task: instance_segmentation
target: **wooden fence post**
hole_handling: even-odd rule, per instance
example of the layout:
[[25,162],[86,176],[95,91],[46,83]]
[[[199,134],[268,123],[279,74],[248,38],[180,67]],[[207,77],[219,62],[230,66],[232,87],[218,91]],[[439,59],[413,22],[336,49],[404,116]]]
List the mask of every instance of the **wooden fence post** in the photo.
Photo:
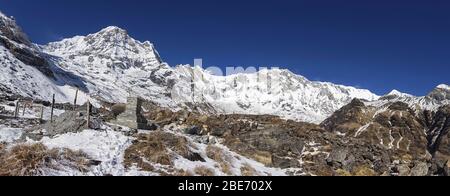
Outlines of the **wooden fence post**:
[[27,103],[24,103],[23,105],[23,109],[22,116],[25,116],[26,106],[27,108]]
[[15,105],[14,119],[15,118],[19,117],[18,116],[19,110],[20,99],[18,99]]
[[88,100],[87,105],[87,129],[91,128],[90,127],[90,120],[91,106],[90,102]]
[[44,109],[44,105],[41,105],[41,109],[39,119],[40,117],[40,121],[44,120],[43,119]]
[[74,100],[74,110],[76,110],[77,100],[79,90],[77,87]]
[[53,94],[53,97],[51,107],[50,122],[53,122],[53,117],[55,102],[55,94]]

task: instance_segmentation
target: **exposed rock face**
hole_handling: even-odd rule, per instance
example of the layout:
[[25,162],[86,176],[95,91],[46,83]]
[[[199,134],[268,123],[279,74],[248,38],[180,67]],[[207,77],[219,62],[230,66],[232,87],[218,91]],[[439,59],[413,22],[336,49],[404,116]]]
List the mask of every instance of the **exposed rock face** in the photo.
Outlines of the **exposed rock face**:
[[54,72],[50,69],[50,65],[47,61],[35,46],[31,42],[25,34],[13,19],[7,17],[0,13],[0,45],[2,45],[12,54],[19,60],[28,65],[35,67],[40,71],[49,77],[54,78]]
[[365,106],[363,102],[358,99],[354,99],[352,102],[334,113],[331,117],[322,122],[321,126],[330,131],[345,133],[348,132],[353,132],[362,125],[366,124],[369,120],[367,114],[363,113]]
[[140,98],[134,97],[129,97],[127,102],[126,109],[124,113],[120,114],[114,122],[120,125],[134,129],[150,129],[148,123],[148,122],[142,115],[142,101]]
[[306,136],[314,134],[304,134],[301,132],[318,132],[316,133],[325,132],[316,125],[305,123],[288,122],[280,119],[279,117],[269,116],[233,115],[207,116],[198,115],[194,114],[190,114],[184,123],[198,128],[195,134],[204,135],[212,135],[223,139],[223,144],[239,154],[249,157],[263,163],[267,166],[281,168],[300,168],[302,155],[306,148],[308,139],[313,139]]
[[413,176],[424,176],[428,175],[429,169],[429,167],[427,163],[419,162],[421,163],[417,163],[412,169],[410,175]]
[[[435,112],[427,110],[419,110],[410,108],[409,104],[401,102],[389,102],[383,105],[376,106],[355,100],[337,112],[321,124],[326,129],[331,132],[336,132],[343,133],[347,137],[358,139],[364,142],[366,145],[379,146],[387,152],[391,161],[395,161],[403,164],[398,165],[393,163],[395,172],[399,175],[427,175],[428,173],[434,175],[446,175],[445,169],[442,169],[442,165],[449,160],[449,141],[448,137],[449,128],[450,106],[444,106]],[[429,171],[430,167],[435,167],[434,171]],[[442,172],[435,172],[438,170]]]
[[350,137],[359,138],[373,145],[380,145],[387,149],[394,150],[404,155],[410,154],[416,158],[423,158],[427,156],[427,145],[428,143],[425,132],[426,128],[422,123],[421,119],[417,118],[415,113],[407,104],[399,102],[390,103],[379,108],[376,107],[366,106],[361,102],[355,101],[346,106],[322,123],[322,126],[329,131],[343,133]]
[[430,153],[432,153],[437,160],[444,161],[450,161],[450,133],[449,135],[450,129],[450,105],[440,108],[431,118],[426,118],[426,122],[429,128],[427,133],[428,135],[429,147]]
[[16,24],[15,20],[11,18],[4,15],[0,12],[0,31],[2,35],[11,40],[15,42],[24,44],[29,46],[31,43],[28,38],[22,31],[20,27]]
[[439,101],[450,100],[450,87],[447,85],[443,85],[445,84],[441,85],[440,85],[430,93],[429,94],[427,97],[434,99]]

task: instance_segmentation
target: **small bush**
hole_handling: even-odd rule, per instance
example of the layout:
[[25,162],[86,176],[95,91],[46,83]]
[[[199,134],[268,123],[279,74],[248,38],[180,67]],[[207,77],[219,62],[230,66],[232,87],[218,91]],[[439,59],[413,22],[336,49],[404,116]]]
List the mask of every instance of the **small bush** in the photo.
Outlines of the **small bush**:
[[173,165],[172,161],[177,154],[191,161],[200,161],[204,162],[203,158],[199,155],[191,151],[192,146],[188,140],[183,137],[177,136],[173,134],[165,132],[153,132],[149,134],[142,134],[138,136],[138,140],[131,146],[125,151],[125,160],[126,166],[130,166],[134,163],[139,165],[137,166],[143,166],[142,162],[148,161],[159,164],[164,165],[172,166]]
[[194,172],[197,174],[195,175],[202,176],[214,176],[214,171],[211,170],[211,169],[204,166],[198,166],[200,167],[196,167],[194,170]]
[[190,176],[194,176],[191,172],[184,170],[178,170],[172,175],[174,176],[185,177]]
[[[193,175],[188,172],[175,169],[173,161],[180,156],[191,161],[197,161],[204,162],[204,159],[198,154],[192,151],[195,147],[184,137],[175,135],[167,132],[156,131],[148,134],[140,134],[130,147],[125,150],[124,163],[125,167],[129,168],[135,166],[144,171],[154,172],[163,175],[173,175],[178,176]],[[157,169],[162,166],[165,171]],[[161,165],[159,167],[155,164]]]
[[353,176],[350,172],[342,169],[339,169],[335,171],[337,177],[338,176]]
[[0,158],[3,156],[4,150],[6,147],[6,145],[2,143],[0,143]]
[[141,141],[129,147],[125,152],[125,162],[126,166],[131,166],[134,162],[139,167],[144,169],[146,168],[152,172],[153,168],[148,166],[147,161],[158,164],[172,166],[172,158],[163,142],[163,141],[156,139],[158,138],[150,137],[146,141]]
[[354,171],[354,175],[357,176],[377,176],[377,173],[372,169],[366,166],[361,166],[357,167]]
[[256,170],[248,164],[244,164],[240,169],[241,171],[241,175],[244,176],[256,176],[257,174]]
[[81,152],[75,152],[68,149],[49,149],[42,144],[38,143],[38,144],[27,145],[23,144],[15,146],[8,150],[3,149],[0,158],[0,176],[28,176],[45,175],[43,169],[51,169],[58,170],[62,166],[78,170],[82,172],[88,171],[89,163],[87,156]]
[[228,175],[233,175],[233,173],[231,171],[232,166],[231,165],[232,157],[231,157],[224,152],[221,148],[215,146],[209,145],[206,149],[206,153],[209,158],[214,160],[215,161],[220,165],[222,172]]

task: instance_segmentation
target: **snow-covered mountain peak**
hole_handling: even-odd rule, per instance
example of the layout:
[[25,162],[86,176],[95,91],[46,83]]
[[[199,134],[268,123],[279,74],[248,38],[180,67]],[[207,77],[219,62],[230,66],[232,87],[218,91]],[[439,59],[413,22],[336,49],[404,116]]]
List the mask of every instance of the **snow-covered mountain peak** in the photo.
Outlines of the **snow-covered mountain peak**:
[[141,42],[131,37],[127,32],[127,31],[115,26],[111,26],[103,29],[96,33],[90,34],[86,36],[77,36],[57,42],[50,43],[47,45],[41,47],[47,53],[56,56],[70,59],[72,64],[79,64],[80,66],[103,67],[111,68],[114,70],[121,69],[138,68],[157,67],[161,65],[162,61],[153,44],[148,41],[144,42]]
[[434,90],[427,95],[427,97],[428,97],[435,100],[440,101],[445,101],[450,103],[450,88],[449,86],[445,84],[440,84],[442,85],[437,86]]
[[126,30],[121,28],[117,26],[109,26],[107,27],[102,29],[100,32],[103,33],[111,32],[112,33],[125,34],[127,35],[128,34]]
[[14,18],[12,17],[10,17],[6,15],[0,11],[0,20],[6,21],[4,20],[13,21],[14,21]]
[[414,96],[406,93],[404,93],[399,91],[394,89],[395,90],[393,90],[388,94],[386,96],[405,97],[412,97]]
[[393,90],[388,94],[386,95],[401,95],[403,94],[399,91],[395,89]]
[[7,16],[0,11],[0,18],[9,18]]
[[442,85],[438,85],[437,88],[438,89],[446,90],[450,90],[450,86],[445,84],[440,84]]
[[110,26],[103,29],[96,33],[88,35],[86,38],[90,43],[96,43],[94,42],[111,45],[115,47],[127,47],[127,45],[132,44],[130,45],[137,44],[141,44],[141,43],[135,40],[130,36],[129,35],[127,31],[118,27],[114,26]]

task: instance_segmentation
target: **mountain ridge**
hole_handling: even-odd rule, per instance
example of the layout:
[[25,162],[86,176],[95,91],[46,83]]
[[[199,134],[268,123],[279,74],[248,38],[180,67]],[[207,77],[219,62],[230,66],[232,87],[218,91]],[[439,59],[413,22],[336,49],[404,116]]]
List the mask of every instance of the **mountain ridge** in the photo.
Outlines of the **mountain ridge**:
[[[32,62],[21,59],[11,61],[7,66],[11,67],[20,62],[26,65],[37,67],[44,75],[51,76],[45,85],[34,84],[33,86],[53,86],[49,90],[41,87],[33,92],[23,93],[26,83],[16,89],[17,93],[28,96],[37,96],[37,98],[48,99],[52,93],[59,90],[57,97],[59,101],[67,101],[73,99],[75,88],[79,88],[82,92],[84,101],[90,99],[116,103],[125,102],[128,96],[137,96],[156,102],[162,106],[178,110],[185,108],[198,109],[200,105],[206,105],[213,108],[212,111],[227,114],[235,114],[276,115],[288,119],[307,122],[320,123],[336,111],[356,98],[375,103],[380,99],[389,100],[402,100],[414,105],[418,104],[429,108],[433,108],[442,103],[447,103],[449,98],[447,85],[440,85],[426,97],[416,97],[395,91],[388,95],[381,97],[367,90],[325,82],[311,81],[304,77],[287,70],[274,69],[270,70],[262,70],[256,73],[236,74],[225,76],[214,76],[203,68],[187,65],[180,65],[173,67],[164,62],[153,44],[148,41],[141,42],[131,37],[126,30],[115,26],[109,26],[97,32],[84,36],[76,36],[36,47],[30,40],[28,50],[35,51],[37,59],[44,59],[42,65],[37,66]],[[26,37],[25,33],[8,29],[21,29],[10,19],[2,16],[5,24],[13,23],[14,25],[3,25],[2,32],[13,32],[10,37]],[[30,85],[37,82],[31,77],[23,80]],[[5,75],[3,79],[14,78],[13,75]],[[4,50],[5,54],[12,50],[11,47]],[[46,94],[40,97],[39,93]],[[9,39],[5,39],[9,44]]]

